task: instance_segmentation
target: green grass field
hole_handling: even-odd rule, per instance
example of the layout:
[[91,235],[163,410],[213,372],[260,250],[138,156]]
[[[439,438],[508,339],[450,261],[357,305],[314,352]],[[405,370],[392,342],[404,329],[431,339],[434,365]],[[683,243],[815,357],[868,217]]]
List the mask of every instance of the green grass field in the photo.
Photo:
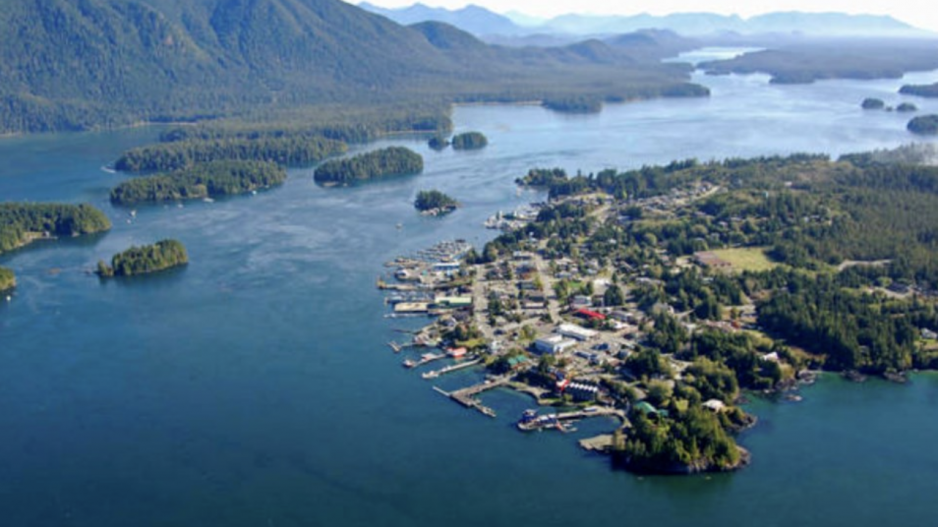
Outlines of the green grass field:
[[741,271],[749,271],[756,272],[769,270],[779,265],[778,263],[772,261],[766,254],[764,248],[739,248],[715,250],[711,252],[719,258],[731,264],[734,269]]

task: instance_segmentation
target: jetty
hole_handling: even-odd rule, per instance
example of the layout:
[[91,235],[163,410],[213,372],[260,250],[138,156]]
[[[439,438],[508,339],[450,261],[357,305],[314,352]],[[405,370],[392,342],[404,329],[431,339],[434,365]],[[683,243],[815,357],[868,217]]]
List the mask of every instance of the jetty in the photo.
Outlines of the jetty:
[[434,385],[434,390],[442,394],[468,408],[472,408],[490,417],[496,417],[496,412],[492,409],[482,404],[475,396],[486,391],[494,389],[508,384],[510,380],[509,376],[497,377],[499,378],[490,379],[478,384],[451,392],[447,392]]
[[434,361],[446,358],[446,354],[439,354],[427,353],[422,355],[420,361],[415,361],[408,359],[403,362],[403,366],[407,368],[416,368]]
[[443,368],[443,369],[426,372],[421,375],[423,379],[431,379],[440,377],[442,375],[471,367],[477,365],[483,361],[480,359],[476,359],[468,362],[454,364]]

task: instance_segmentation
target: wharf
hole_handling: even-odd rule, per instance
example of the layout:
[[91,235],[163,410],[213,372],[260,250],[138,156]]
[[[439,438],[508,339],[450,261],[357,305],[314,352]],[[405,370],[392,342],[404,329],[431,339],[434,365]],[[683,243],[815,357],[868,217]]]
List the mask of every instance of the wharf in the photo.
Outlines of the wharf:
[[442,375],[471,367],[479,364],[483,360],[479,359],[476,359],[471,361],[452,365],[443,368],[439,370],[430,371],[422,374],[422,379],[430,379],[437,378]]
[[403,365],[408,368],[416,368],[434,361],[446,358],[447,355],[443,354],[437,354],[427,353],[421,356],[421,360],[415,361],[408,359],[403,362]]
[[494,410],[484,405],[477,399],[474,396],[486,391],[507,385],[510,381],[510,376],[505,376],[494,379],[486,380],[485,382],[451,392],[447,392],[437,387],[433,389],[468,408],[473,408],[490,417],[497,417]]
[[594,406],[586,409],[560,413],[543,415],[529,420],[523,420],[518,422],[518,428],[523,431],[530,431],[548,428],[561,428],[557,426],[563,421],[576,420],[585,418],[605,416],[619,417],[623,424],[628,422],[626,413],[620,409],[610,407],[598,406]]

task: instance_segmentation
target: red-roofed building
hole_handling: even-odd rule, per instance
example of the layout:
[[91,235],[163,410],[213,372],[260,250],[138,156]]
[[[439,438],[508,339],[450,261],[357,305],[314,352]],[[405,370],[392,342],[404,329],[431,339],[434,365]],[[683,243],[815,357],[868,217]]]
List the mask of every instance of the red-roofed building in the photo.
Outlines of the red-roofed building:
[[585,309],[578,309],[575,313],[576,315],[587,319],[594,320],[605,320],[606,316],[600,313],[591,310]]

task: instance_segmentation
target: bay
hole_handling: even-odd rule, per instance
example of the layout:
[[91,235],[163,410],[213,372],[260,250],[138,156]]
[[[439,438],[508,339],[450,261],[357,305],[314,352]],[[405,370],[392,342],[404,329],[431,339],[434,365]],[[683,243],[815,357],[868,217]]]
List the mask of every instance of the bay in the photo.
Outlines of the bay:
[[[863,97],[880,97],[892,105],[907,99],[929,113],[938,112],[938,102],[898,96],[900,84],[936,82],[938,72],[910,74],[903,80],[825,82],[806,86],[771,86],[765,76],[696,77],[714,92],[709,99],[654,101],[609,106],[599,115],[569,116],[525,106],[458,107],[453,115],[458,131],[481,130],[491,145],[479,152],[431,151],[417,138],[394,138],[359,147],[355,150],[403,144],[425,155],[424,174],[342,189],[324,189],[312,183],[312,169],[294,170],[285,186],[247,197],[139,208],[135,217],[107,202],[107,190],[125,177],[100,170],[127,148],[154,140],[155,128],[0,140],[0,196],[5,200],[93,202],[114,220],[114,231],[96,238],[43,243],[0,257],[0,264],[14,268],[21,283],[10,302],[0,302],[0,523],[14,526],[325,525],[525,525],[614,524],[649,521],[662,525],[803,525],[912,523],[930,514],[938,456],[930,446],[938,440],[938,378],[922,374],[906,387],[876,381],[857,386],[831,377],[804,391],[805,401],[797,404],[755,400],[749,407],[762,421],[740,441],[754,453],[754,465],[737,474],[683,478],[640,478],[610,469],[606,459],[579,451],[574,438],[605,430],[606,422],[583,423],[577,435],[517,433],[512,422],[531,401],[508,391],[483,396],[500,415],[492,420],[469,412],[431,391],[431,384],[403,368],[385,343],[420,321],[389,320],[374,282],[387,260],[445,239],[464,238],[480,246],[494,234],[480,226],[487,216],[544,197],[516,190],[513,180],[534,166],[561,166],[572,172],[635,167],[691,157],[704,160],[797,152],[841,153],[896,146],[914,139],[904,128],[909,115],[859,110]],[[138,280],[101,282],[85,271],[123,248],[168,237],[179,238],[189,249],[191,264],[184,269]],[[466,205],[446,218],[423,218],[410,205],[418,190],[437,187]],[[469,371],[438,381],[445,389],[470,384],[478,375]]]

